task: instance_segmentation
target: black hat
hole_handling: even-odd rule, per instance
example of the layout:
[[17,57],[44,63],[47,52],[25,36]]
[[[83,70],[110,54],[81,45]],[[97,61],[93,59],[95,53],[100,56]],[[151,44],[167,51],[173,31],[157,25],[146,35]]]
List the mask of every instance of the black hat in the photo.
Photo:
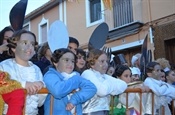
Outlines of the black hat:
[[113,59],[117,66],[118,63],[119,64],[123,64],[127,63],[127,62],[123,54],[120,54],[116,55]]

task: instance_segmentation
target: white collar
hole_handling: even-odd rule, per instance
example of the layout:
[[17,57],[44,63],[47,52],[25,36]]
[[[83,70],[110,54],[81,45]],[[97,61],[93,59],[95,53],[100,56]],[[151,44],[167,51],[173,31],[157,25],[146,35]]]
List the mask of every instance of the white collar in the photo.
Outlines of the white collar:
[[76,74],[77,73],[73,72],[69,74],[65,72],[60,73],[63,75],[63,80],[67,80],[73,76],[76,75]]

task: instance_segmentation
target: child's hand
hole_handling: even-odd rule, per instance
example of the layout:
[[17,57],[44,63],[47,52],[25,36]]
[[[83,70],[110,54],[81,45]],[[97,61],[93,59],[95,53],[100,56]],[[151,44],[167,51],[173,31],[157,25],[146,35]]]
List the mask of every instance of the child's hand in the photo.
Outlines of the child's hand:
[[145,86],[143,86],[141,88],[143,93],[144,92],[149,92],[150,91],[149,87]]
[[3,52],[8,50],[7,44],[9,43],[4,43],[6,44],[2,44],[0,47],[0,52],[3,53]]
[[26,86],[25,87],[29,95],[32,95],[37,94],[38,91],[43,87],[43,83],[39,81],[35,82],[26,82]]
[[68,103],[66,107],[66,110],[71,111],[74,107],[75,106],[71,103]]
[[133,87],[135,88],[139,88],[143,91],[141,92],[145,92],[146,91],[145,86],[139,86],[141,85]]
[[37,90],[37,93],[42,87],[43,89],[44,85],[41,81],[36,81],[38,82],[33,82],[33,84]]
[[147,86],[144,86],[145,90],[145,92],[149,92],[150,90],[151,89]]

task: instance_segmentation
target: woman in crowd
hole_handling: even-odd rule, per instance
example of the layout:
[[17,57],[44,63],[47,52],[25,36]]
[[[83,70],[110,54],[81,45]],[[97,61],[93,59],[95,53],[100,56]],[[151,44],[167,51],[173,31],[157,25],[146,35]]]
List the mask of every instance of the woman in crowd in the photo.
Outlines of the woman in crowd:
[[161,74],[162,72],[161,79],[162,81],[167,82],[166,74],[165,71],[161,69]]
[[[172,83],[175,83],[175,72],[174,71],[170,69],[170,70],[165,72],[166,82],[174,87],[175,87],[175,84]],[[172,108],[172,103],[170,103],[169,106],[170,110],[173,111]],[[175,103],[175,101],[172,102]],[[175,105],[174,108],[175,110]]]
[[[10,79],[16,80],[17,81],[21,83],[22,87],[26,89],[28,94],[26,98],[25,109],[25,114],[28,115],[36,115],[38,114],[38,110],[37,107],[42,105],[44,102],[45,96],[43,95],[38,95],[37,93],[43,86],[44,88],[43,78],[42,74],[39,68],[31,62],[29,61],[34,54],[34,49],[36,41],[36,37],[35,36],[32,32],[24,30],[19,30],[18,32],[14,33],[11,39],[9,40],[9,44],[8,44],[10,52],[14,58],[9,59],[5,60],[0,63],[0,70],[3,71],[8,72],[10,75]],[[5,105],[5,109],[6,111],[8,109],[7,105],[6,107]],[[5,111],[4,110],[4,115],[5,113]]]
[[89,100],[84,104],[83,105],[83,115],[108,115],[109,113],[110,94],[111,95],[117,95],[124,92],[127,87],[127,85],[124,81],[115,78],[106,74],[106,72],[108,68],[108,63],[109,61],[106,53],[105,52],[98,49],[94,49],[90,51],[87,57],[87,65],[88,69],[83,72],[81,76],[89,80],[93,83],[94,83],[97,89],[97,93]]
[[82,73],[86,68],[86,52],[82,50],[84,49],[76,49],[76,53],[77,59],[75,69],[75,71],[79,72],[81,75]]
[[107,70],[106,74],[111,75],[109,76],[113,76],[114,72],[115,72],[115,70],[114,66],[110,64]]
[[51,65],[51,51],[49,47],[48,42],[47,42],[43,43],[43,45],[39,48],[38,52],[37,56],[38,54],[38,61],[33,63],[36,64],[41,70],[43,74],[44,72],[44,71],[46,68],[47,67],[50,65]]
[[166,79],[167,83],[171,84],[172,86],[175,81],[175,72],[172,70],[168,70],[170,71],[166,71],[165,74]]
[[8,44],[7,41],[11,36],[12,38],[12,36],[14,32],[14,30],[10,27],[8,26],[4,28],[0,33],[0,62],[6,59],[11,58],[11,56],[10,56],[8,51],[9,47],[8,49],[7,45]]
[[53,115],[71,115],[75,113],[78,115],[82,115],[82,106],[81,104],[83,103],[92,97],[93,97],[96,92],[96,88],[90,81],[85,79],[81,77],[79,73],[73,71],[73,70],[75,66],[76,57],[74,53],[70,50],[65,48],[61,48],[54,51],[53,55],[52,53],[51,61],[53,65],[53,67],[49,67],[49,70],[45,73],[44,77],[44,81],[48,90],[50,92],[47,97],[44,105],[45,111],[45,115],[49,115],[50,111],[50,103],[52,95],[54,99],[53,110]]

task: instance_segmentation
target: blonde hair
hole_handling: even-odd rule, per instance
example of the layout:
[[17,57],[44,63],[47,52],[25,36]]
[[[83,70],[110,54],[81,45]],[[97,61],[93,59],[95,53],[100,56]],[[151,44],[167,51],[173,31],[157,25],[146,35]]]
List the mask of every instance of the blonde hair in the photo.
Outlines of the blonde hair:
[[163,70],[164,69],[168,67],[169,68],[171,68],[171,67],[168,60],[164,58],[159,58],[155,61],[158,63],[159,63]]
[[92,49],[94,50],[90,50],[87,56],[87,61],[86,59],[87,63],[87,68],[91,68],[92,66],[93,65],[94,65],[96,60],[103,54],[107,54],[103,51],[98,49]]

